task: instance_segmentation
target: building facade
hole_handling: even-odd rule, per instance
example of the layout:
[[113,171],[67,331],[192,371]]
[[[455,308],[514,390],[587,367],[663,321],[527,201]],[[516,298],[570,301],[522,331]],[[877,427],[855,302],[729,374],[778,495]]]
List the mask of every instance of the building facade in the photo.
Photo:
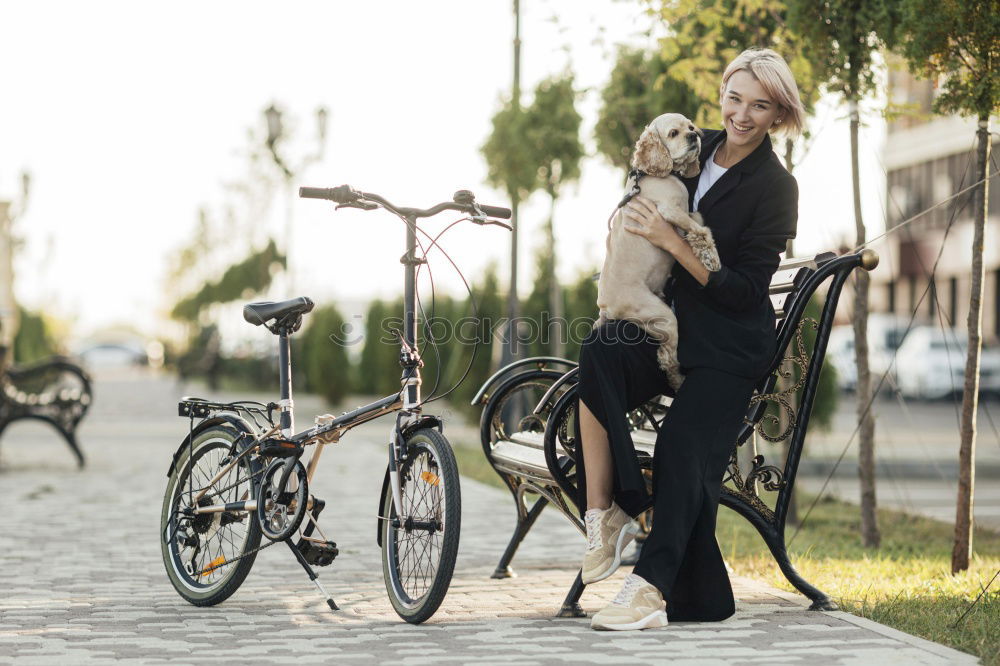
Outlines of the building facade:
[[[964,332],[969,308],[973,230],[972,190],[941,205],[941,203],[980,179],[975,170],[976,123],[974,119],[931,114],[934,91],[931,82],[916,80],[901,67],[889,72],[890,105],[905,112],[889,122],[883,160],[886,171],[886,221],[889,237],[876,248],[884,260],[872,278],[871,311],[893,314],[907,318],[916,310],[915,324],[949,325]],[[985,278],[983,308],[983,341],[988,344],[1000,343],[1000,183],[995,177],[989,183],[989,205],[984,252]],[[996,172],[998,159],[994,151],[988,172]]]

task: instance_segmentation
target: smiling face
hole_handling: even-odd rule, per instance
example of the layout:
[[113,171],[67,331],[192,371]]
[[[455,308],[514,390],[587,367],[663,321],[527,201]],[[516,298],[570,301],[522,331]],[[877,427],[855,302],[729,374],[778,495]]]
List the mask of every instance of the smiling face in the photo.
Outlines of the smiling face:
[[731,146],[750,152],[762,142],[767,133],[784,114],[784,110],[769,96],[759,81],[747,70],[738,70],[729,78],[722,96],[721,108],[727,143]]

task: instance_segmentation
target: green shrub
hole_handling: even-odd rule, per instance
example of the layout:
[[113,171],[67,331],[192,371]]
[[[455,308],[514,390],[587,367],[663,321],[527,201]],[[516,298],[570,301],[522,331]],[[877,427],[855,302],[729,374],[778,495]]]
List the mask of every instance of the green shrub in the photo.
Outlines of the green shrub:
[[350,382],[350,371],[345,343],[347,338],[345,319],[334,306],[324,306],[316,309],[308,316],[305,330],[294,338],[298,340],[293,351],[293,357],[298,363],[297,370],[300,377],[304,377],[306,390],[323,396],[329,404],[338,404],[352,389]]
[[55,354],[57,350],[57,345],[49,327],[42,315],[27,311],[23,307],[19,307],[19,326],[13,344],[13,362],[20,364],[30,363]]

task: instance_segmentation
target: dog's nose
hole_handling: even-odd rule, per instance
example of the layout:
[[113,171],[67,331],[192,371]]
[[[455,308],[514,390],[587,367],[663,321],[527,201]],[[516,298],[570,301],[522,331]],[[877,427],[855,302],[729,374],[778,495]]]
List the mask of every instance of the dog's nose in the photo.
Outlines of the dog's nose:
[[698,134],[692,131],[688,133],[687,138],[688,142],[693,144],[697,142],[698,140]]

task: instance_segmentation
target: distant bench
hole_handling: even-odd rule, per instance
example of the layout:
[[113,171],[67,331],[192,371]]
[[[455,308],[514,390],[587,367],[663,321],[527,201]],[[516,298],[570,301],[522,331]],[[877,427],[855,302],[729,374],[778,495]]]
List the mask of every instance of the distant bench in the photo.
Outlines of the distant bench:
[[[812,601],[811,609],[834,610],[838,607],[827,595],[804,580],[792,566],[785,547],[785,522],[834,315],[844,283],[855,268],[874,269],[879,259],[873,250],[840,256],[828,252],[811,258],[782,260],[770,283],[769,295],[777,317],[777,351],[750,401],[744,426],[737,438],[724,479],[720,502],[746,518],[759,532],[787,580]],[[584,534],[578,505],[575,467],[577,449],[573,421],[577,400],[578,364],[558,357],[534,357],[516,361],[499,370],[483,384],[471,404],[483,406],[479,430],[486,457],[512,493],[517,511],[517,525],[492,577],[501,578],[513,575],[510,565],[518,547],[544,508],[551,503]],[[639,464],[651,487],[652,456],[658,429],[672,399],[661,395],[628,414]],[[766,440],[788,446],[783,467],[765,463],[764,456],[752,451],[742,457],[739,451],[756,445],[755,433]],[[583,616],[578,600],[585,588],[578,573],[558,615]],[[819,321],[803,316],[809,299],[829,280]],[[809,350],[802,332],[807,325],[815,331],[815,339]],[[640,517],[640,525],[648,532],[652,510]],[[769,493],[770,504],[761,499],[758,486]]]
[[63,357],[55,357],[24,366],[3,367],[4,350],[0,349],[0,435],[10,423],[22,419],[37,419],[49,423],[63,436],[77,460],[78,466],[82,468],[85,464],[85,458],[76,439],[76,428],[87,412],[92,400],[90,377],[82,368]]

